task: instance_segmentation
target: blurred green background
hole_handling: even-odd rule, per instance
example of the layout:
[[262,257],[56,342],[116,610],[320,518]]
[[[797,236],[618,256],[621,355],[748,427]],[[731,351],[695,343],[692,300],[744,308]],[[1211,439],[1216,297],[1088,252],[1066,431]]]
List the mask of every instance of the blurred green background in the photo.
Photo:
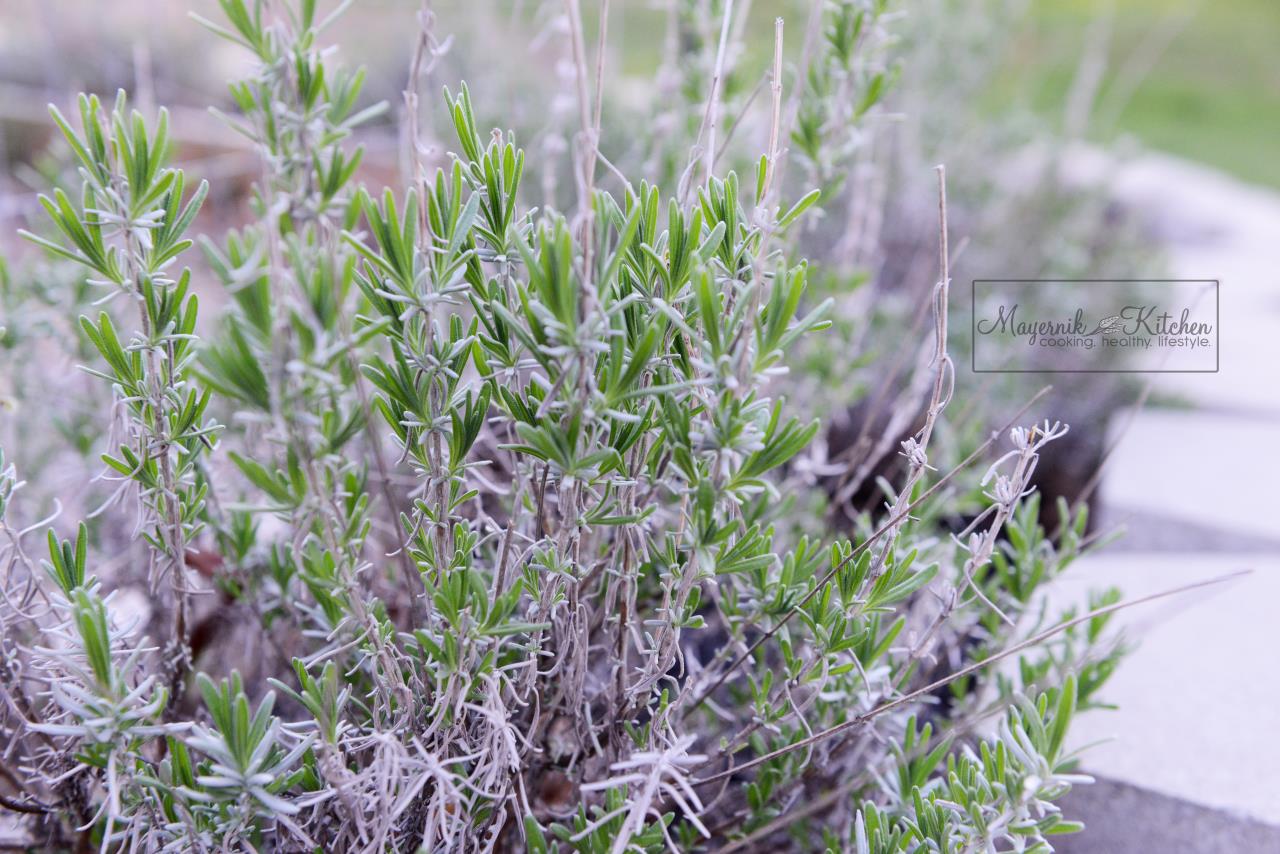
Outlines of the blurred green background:
[[[1007,44],[993,46],[994,51],[1008,51],[1009,63],[987,94],[983,108],[997,113],[1015,102],[1030,109],[1064,132],[1066,104],[1084,61],[1103,60],[1085,136],[1095,142],[1112,143],[1129,134],[1146,146],[1214,166],[1247,181],[1280,187],[1280,0],[1028,0],[1010,7]],[[640,77],[651,72],[662,37],[662,18],[641,2],[615,9],[613,27],[623,33],[622,71]],[[753,31],[767,31],[771,17],[783,15],[789,23],[788,53],[797,48],[806,4],[792,0],[757,0],[751,9]],[[769,39],[751,38],[749,63],[764,65]],[[928,14],[920,5],[907,2],[906,14]]]
[[1069,91],[1087,43],[1100,32],[1094,21],[1102,14],[1111,19],[1106,68],[1098,90],[1096,124],[1087,131],[1092,138],[1109,141],[1122,134],[1132,134],[1148,146],[1209,164],[1249,181],[1280,187],[1280,3],[1275,0],[1116,0],[1036,0],[1030,4],[1026,27],[1014,45],[1012,66],[1002,91],[993,91],[993,104],[1011,93],[1011,80],[1022,75],[1038,112],[1049,117],[1061,110],[1063,95]]
[[[1248,181],[1280,188],[1280,0],[994,0],[972,4],[954,0],[890,0],[894,14],[925,17],[941,9],[982,17],[991,55],[1003,61],[975,107],[992,115],[1025,107],[1051,127],[1107,144],[1130,136],[1145,146],[1210,164]],[[217,18],[215,0],[4,0],[0,5],[0,121],[45,122],[43,102],[69,103],[69,95],[84,85],[106,92],[118,85],[132,86],[139,38],[153,46],[147,59],[157,76],[157,99],[202,105],[225,96],[224,80],[236,74],[234,52],[215,44],[187,15],[189,8]],[[518,63],[532,34],[548,27],[561,4],[528,0],[433,0],[442,33],[458,33],[457,55],[471,57],[467,73],[496,56]],[[359,0],[329,36],[341,42],[348,61],[370,65],[370,94],[398,102],[419,0]],[[666,17],[664,0],[613,0],[610,25],[610,71],[640,85],[650,82],[663,43]],[[803,39],[806,0],[753,0],[740,67],[765,69],[772,44],[772,17],[782,14],[787,20],[787,54],[794,55]],[[1083,61],[1100,69],[1088,122],[1075,129],[1066,117]],[[12,162],[28,154],[21,129],[9,128],[1,153]],[[589,41],[594,41],[597,0],[582,0]]]

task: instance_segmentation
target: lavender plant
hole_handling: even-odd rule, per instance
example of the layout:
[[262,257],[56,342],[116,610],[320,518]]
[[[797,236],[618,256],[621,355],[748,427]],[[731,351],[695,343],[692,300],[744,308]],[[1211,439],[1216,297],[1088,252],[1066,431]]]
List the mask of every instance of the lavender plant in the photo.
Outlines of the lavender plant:
[[190,384],[187,377],[194,355],[191,343],[197,317],[197,299],[189,292],[189,269],[173,278],[165,271],[191,243],[185,236],[208,189],[203,183],[184,205],[184,173],[164,166],[168,150],[167,116],[162,110],[154,132],[149,132],[140,113],[129,113],[122,92],[107,118],[97,97],[80,97],[81,132],[77,132],[56,109],[50,111],[76,157],[84,191],[78,207],[60,190],[41,201],[62,239],[57,243],[30,233],[26,235],[53,253],[87,267],[96,278],[89,281],[108,289],[106,300],[122,294],[138,305],[138,330],[123,341],[111,316],[102,311],[96,320],[82,316],[80,324],[108,370],[92,372],[111,383],[118,403],[126,412],[121,443],[102,457],[105,463],[138,492],[140,534],[151,544],[153,588],[157,579],[167,575],[172,593],[173,626],[166,656],[171,687],[180,686],[190,666],[187,654],[189,596],[186,561],[187,544],[197,531],[207,488],[195,464],[216,428],[205,416],[211,394]]
[[[453,134],[449,166],[377,195],[354,184],[360,154],[344,147],[351,129],[374,113],[357,110],[361,77],[334,68],[313,0],[275,6],[219,0],[228,23],[208,25],[255,57],[257,71],[231,88],[241,129],[262,156],[253,223],[204,245],[209,268],[229,299],[220,329],[199,342],[191,273],[165,273],[186,248],[205,187],[187,198],[181,172],[167,167],[166,124],[82,98],[80,130],[53,112],[79,162],[84,197],[46,200],[55,235],[30,237],[138,306],[138,331],[122,336],[111,313],[82,322],[123,413],[103,460],[137,493],[140,550],[154,565],[171,621],[152,621],[153,643],[127,618],[86,525],[69,541],[49,530],[49,561],[34,562],[24,539],[47,525],[14,522],[19,473],[0,458],[4,575],[0,659],[3,807],[22,815],[32,845],[98,850],[557,851],[708,850],[1051,851],[1053,835],[1079,829],[1055,804],[1082,777],[1066,737],[1075,712],[1093,706],[1119,651],[1105,632],[1115,593],[1049,623],[1038,593],[1084,549],[1085,510],[1051,538],[1040,528],[1030,481],[1043,447],[1066,434],[1065,425],[1005,426],[944,472],[937,444],[955,383],[947,330],[949,271],[944,197],[927,374],[931,395],[924,427],[899,446],[907,475],[848,530],[799,520],[795,493],[820,491],[802,456],[822,426],[787,398],[790,354],[829,327],[832,302],[815,300],[794,236],[819,196],[784,182],[786,126],[808,157],[806,177],[832,182],[847,151],[827,151],[829,126],[869,110],[886,78],[851,69],[852,50],[884,5],[836,4],[798,113],[783,106],[780,43],[773,67],[770,143],[745,186],[700,132],[683,186],[668,195],[639,176],[620,176],[614,193],[596,186],[600,115],[580,62],[577,209],[529,208],[525,154],[513,133],[481,130],[467,87],[444,96]],[[942,521],[948,504],[981,507],[952,537]],[[247,632],[263,655],[225,665]],[[820,120],[860,86],[859,110]],[[1006,441],[1012,446],[980,476],[970,468]]]

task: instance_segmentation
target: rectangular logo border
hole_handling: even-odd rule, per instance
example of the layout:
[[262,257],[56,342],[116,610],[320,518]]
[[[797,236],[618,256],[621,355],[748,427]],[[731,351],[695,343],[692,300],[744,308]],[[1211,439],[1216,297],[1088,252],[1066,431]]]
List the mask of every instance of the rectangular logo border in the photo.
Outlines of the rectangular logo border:
[[[1132,374],[1215,374],[1220,372],[1220,279],[1196,278],[1166,278],[1150,279],[1116,278],[1063,279],[1055,278],[983,278],[971,280],[971,372],[975,374]],[[1003,283],[1080,283],[1084,284],[1133,283],[1213,284],[1215,309],[1215,369],[1149,370],[1121,369],[999,369],[976,369],[977,332],[976,327],[976,287],[979,282],[996,284]]]

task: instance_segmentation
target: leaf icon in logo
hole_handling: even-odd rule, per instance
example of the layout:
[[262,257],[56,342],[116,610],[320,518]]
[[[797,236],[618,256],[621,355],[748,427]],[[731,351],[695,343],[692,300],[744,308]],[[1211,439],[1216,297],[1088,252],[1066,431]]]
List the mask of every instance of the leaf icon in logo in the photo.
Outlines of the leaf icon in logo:
[[1118,315],[1112,315],[1102,319],[1090,335],[1094,335],[1100,333],[1108,333],[1113,331],[1121,325],[1123,319]]

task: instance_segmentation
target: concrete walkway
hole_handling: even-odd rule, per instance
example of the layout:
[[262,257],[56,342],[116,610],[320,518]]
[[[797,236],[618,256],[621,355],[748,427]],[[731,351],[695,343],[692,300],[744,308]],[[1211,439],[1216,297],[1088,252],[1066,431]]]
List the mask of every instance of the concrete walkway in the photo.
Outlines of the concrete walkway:
[[1079,602],[1086,588],[1117,585],[1132,597],[1243,569],[1253,573],[1232,583],[1122,613],[1116,620],[1137,647],[1102,693],[1121,710],[1084,715],[1075,734],[1079,745],[1114,738],[1084,753],[1083,766],[1129,793],[1129,805],[1141,804],[1141,791],[1160,793],[1149,798],[1149,816],[1139,806],[1117,813],[1113,799],[1080,795],[1085,822],[1096,812],[1099,847],[1090,847],[1090,832],[1063,850],[1096,852],[1140,850],[1104,840],[1124,840],[1108,823],[1148,824],[1153,833],[1170,828],[1168,816],[1205,806],[1264,824],[1239,824],[1239,833],[1266,835],[1264,847],[1220,847],[1226,838],[1205,824],[1190,846],[1141,848],[1161,851],[1280,850],[1265,825],[1280,826],[1280,640],[1280,366],[1280,195],[1170,157],[1151,155],[1123,168],[1113,184],[1118,197],[1148,214],[1167,243],[1171,277],[1221,280],[1221,370],[1218,374],[1156,376],[1153,388],[1193,403],[1191,410],[1149,409],[1138,414],[1123,437],[1104,477],[1101,498],[1103,526],[1126,525],[1130,531],[1121,546],[1081,562],[1064,577],[1055,596]]
[[1101,694],[1103,699],[1119,706],[1118,711],[1097,711],[1081,716],[1072,734],[1076,746],[1092,745],[1081,758],[1087,772],[1193,802],[1280,825],[1280,747],[1274,735],[1280,730],[1280,693],[1275,680],[1280,572],[1280,554],[1250,555],[1119,553],[1083,562],[1062,578],[1061,585],[1072,601],[1083,601],[1087,589],[1118,585],[1128,598],[1146,595],[1228,571],[1252,568],[1253,574],[1241,580],[1121,612],[1116,623],[1135,646]]
[[1280,852],[1280,827],[1234,816],[1180,799],[1156,794],[1149,790],[1101,778],[1093,785],[1076,789],[1063,800],[1063,807],[1068,816],[1088,815],[1088,827],[1085,832],[1055,839],[1054,846],[1058,854],[1210,854],[1240,854],[1244,852]]

